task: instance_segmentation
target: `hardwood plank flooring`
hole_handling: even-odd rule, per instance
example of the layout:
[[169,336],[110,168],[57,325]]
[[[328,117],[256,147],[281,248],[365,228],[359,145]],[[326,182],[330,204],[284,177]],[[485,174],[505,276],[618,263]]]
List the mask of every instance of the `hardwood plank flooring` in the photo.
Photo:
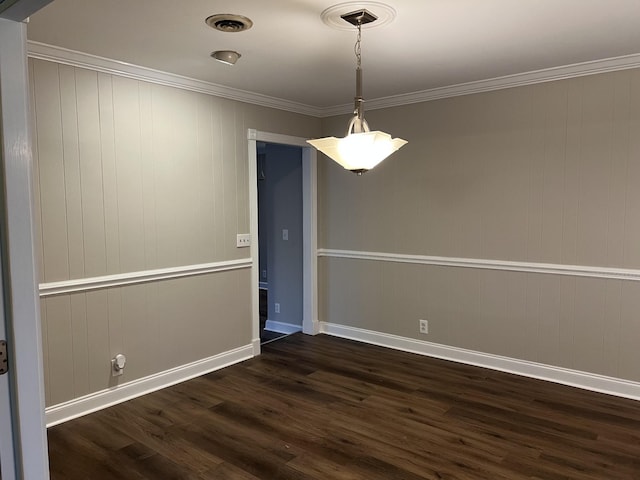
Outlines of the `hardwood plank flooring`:
[[640,479],[640,402],[613,397],[546,382],[367,345],[323,335],[313,337],[297,334],[264,346],[260,357],[49,429],[51,480],[106,479],[353,480],[418,480],[422,479],[489,480],[611,480]]

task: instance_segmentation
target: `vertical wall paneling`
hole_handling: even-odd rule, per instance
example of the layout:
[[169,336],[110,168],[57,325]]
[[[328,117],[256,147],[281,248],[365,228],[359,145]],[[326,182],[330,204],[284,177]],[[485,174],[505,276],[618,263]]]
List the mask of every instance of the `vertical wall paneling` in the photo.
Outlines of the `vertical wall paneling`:
[[160,266],[177,265],[176,256],[175,233],[177,228],[175,208],[177,197],[173,189],[174,165],[172,154],[174,137],[176,133],[168,119],[172,118],[174,110],[168,101],[167,88],[153,85],[151,86],[153,138],[152,160],[154,170],[155,198],[155,219],[157,239],[157,255]]
[[210,99],[203,94],[197,103],[197,147],[198,151],[196,177],[195,179],[198,193],[198,204],[200,208],[198,219],[200,230],[199,238],[202,243],[201,248],[206,257],[216,259],[216,233],[215,206],[216,192],[214,186],[214,165],[212,161],[214,153],[213,116]]
[[579,168],[580,164],[582,133],[580,127],[582,120],[582,107],[584,92],[584,79],[580,78],[572,81],[577,85],[569,89],[567,101],[567,127],[563,179],[564,179],[562,212],[563,216],[562,254],[561,263],[568,264],[578,264],[577,250],[579,186]]
[[[42,282],[57,282],[222,262],[248,257],[248,250],[235,248],[237,229],[248,230],[248,190],[246,164],[246,128],[255,128],[306,137],[319,136],[321,120],[179,89],[31,58],[29,65],[33,114],[37,212]],[[51,296],[41,299],[47,406],[51,406],[215,356],[251,344],[250,279],[248,268],[166,280]],[[111,377],[110,360],[118,352],[129,358],[123,377]]]
[[45,389],[45,405],[52,405],[51,397],[50,376],[49,346],[47,330],[46,326],[48,326],[46,315],[46,305],[45,301],[40,301],[40,307],[41,321],[43,325],[42,332],[42,341],[43,359],[45,359],[43,367],[43,373]]
[[625,204],[625,198],[628,190],[627,175],[629,160],[629,152],[631,107],[630,103],[631,85],[631,77],[622,73],[614,76],[614,83],[612,106],[611,141],[608,156],[608,184],[606,206],[606,214],[607,228],[605,265],[620,266],[625,265],[624,254],[625,223],[626,209],[618,207]]
[[225,256],[230,255],[233,259],[235,256],[236,233],[237,231],[238,221],[236,213],[237,207],[237,174],[235,168],[235,151],[236,147],[235,130],[235,123],[236,109],[233,102],[226,100],[221,100],[221,118],[225,119],[221,124],[222,161],[223,161],[222,178],[224,205],[224,224],[225,228],[224,247],[223,251]]
[[561,286],[562,278],[558,276],[542,276],[540,284],[540,316],[534,320],[537,322],[539,332],[536,343],[537,361],[543,363],[547,363],[551,365],[561,365],[560,341],[561,297]]
[[113,102],[113,124],[116,197],[118,201],[115,205],[117,209],[117,217],[118,247],[120,262],[119,271],[140,271],[145,269],[145,241],[143,205],[143,186],[141,151],[141,134],[140,101],[137,81],[113,76],[112,82]]
[[84,262],[85,275],[90,277],[107,274],[107,251],[105,226],[105,194],[103,182],[101,136],[101,122],[98,83],[98,73],[83,69],[75,69],[77,104],[81,190]]
[[45,281],[53,281],[69,278],[69,265],[66,221],[65,176],[60,97],[60,84],[58,72],[58,65],[46,62],[39,62],[34,65],[34,89],[36,122],[39,126],[37,139],[39,186],[41,200],[40,207],[42,219],[42,236],[47,239],[43,244],[43,257],[42,272]]
[[214,258],[219,259],[224,258],[227,232],[226,230],[225,215],[226,208],[224,190],[225,186],[223,156],[222,109],[222,99],[211,98],[209,99],[212,118],[212,133],[211,137],[212,145],[212,158],[211,160],[213,168],[212,179],[213,191],[215,195],[214,200],[214,213],[213,217],[215,228],[215,235],[211,240],[216,248]]
[[122,381],[143,377],[153,370],[150,360],[151,346],[153,346],[153,328],[150,324],[147,312],[147,293],[148,285],[141,284],[122,289],[122,319],[123,339],[122,350],[128,359]]
[[618,360],[619,362],[619,373],[622,378],[633,378],[637,377],[637,366],[640,365],[640,351],[637,340],[640,336],[640,323],[638,320],[638,313],[640,310],[640,285],[637,283],[624,283],[622,292],[621,313],[622,314],[621,325],[620,347]]
[[87,310],[85,295],[80,294],[69,296],[71,319],[72,349],[74,396],[78,397],[86,395],[91,392],[90,383],[88,339]]
[[[248,169],[247,147],[246,146],[247,140],[246,135],[235,135],[235,160],[237,203],[238,213],[236,233],[248,233],[250,229],[249,214]],[[245,104],[236,104],[235,132],[246,132],[250,126],[246,125],[245,120]]]
[[88,369],[89,367],[90,389],[92,392],[99,391],[107,386],[110,379],[110,365],[109,336],[108,295],[107,291],[103,290],[93,292],[88,292],[85,294],[87,307],[87,341],[89,356]]
[[[197,136],[197,103],[199,95],[188,92],[176,91],[172,99],[177,123],[181,126],[180,134],[174,136],[172,147],[173,148],[174,176],[172,180],[177,191],[181,192],[182,198],[181,204],[174,207],[176,224],[175,237],[176,260],[178,264],[190,264],[197,263],[196,259],[202,257],[201,244],[201,226],[198,220],[201,216],[196,177],[197,173],[197,151],[198,147]],[[191,205],[191,208],[181,208],[183,205]]]
[[564,217],[563,208],[565,191],[564,186],[566,170],[565,163],[567,152],[568,124],[568,93],[570,82],[557,82],[540,86],[538,90],[544,90],[544,154],[540,161],[543,166],[543,183],[541,192],[541,223],[539,232],[540,238],[540,250],[536,256],[531,251],[530,260],[545,258],[550,262],[557,263],[563,263],[563,235]]
[[[640,270],[640,136],[633,134],[640,130],[640,70],[634,69],[372,111],[367,120],[406,138],[410,143],[365,177],[357,179],[320,158],[320,248],[329,251],[379,252],[381,256],[411,255]],[[627,280],[397,263],[393,268],[385,264],[382,274],[360,263],[378,263],[377,259],[321,258],[323,321],[537,362],[640,382],[638,348],[633,345],[640,328],[635,297],[639,282]],[[324,135],[341,134],[345,117],[336,117],[323,120]],[[430,335],[418,334],[417,315],[428,316]],[[358,284],[372,288],[369,303],[362,302]],[[383,290],[377,295],[375,275],[382,275]],[[355,292],[355,299],[343,294],[346,289]]]
[[631,75],[630,109],[628,148],[628,161],[626,172],[625,222],[624,227],[624,265],[640,265],[640,215],[634,214],[636,206],[640,204],[640,191],[637,187],[640,183],[640,164],[637,160],[640,156],[640,135],[635,134],[640,130],[640,70],[634,70]]
[[62,131],[66,214],[66,221],[69,265],[69,277],[74,278],[81,278],[85,276],[84,265],[83,224],[81,194],[81,182],[79,158],[78,118],[75,73],[74,67],[60,65],[58,70],[60,85],[60,103]]
[[109,357],[102,361],[107,361],[120,353],[126,353],[124,347],[124,334],[123,317],[122,294],[122,288],[116,288],[107,290],[107,298],[108,338]]
[[576,263],[581,265],[588,262],[595,265],[605,265],[607,261],[608,205],[612,143],[613,110],[614,88],[612,88],[611,76],[592,76],[583,79],[582,114],[580,120],[581,140],[578,173],[578,189],[577,242]]
[[140,154],[142,185],[141,187],[142,203],[144,250],[144,265],[145,269],[158,265],[156,220],[155,177],[155,159],[153,150],[154,140],[154,128],[152,100],[152,87],[148,83],[138,82],[138,92],[140,107],[139,133],[140,137]]
[[73,337],[70,302],[69,297],[55,297],[46,300],[45,304],[47,324],[47,337],[49,358],[48,362],[49,376],[50,399],[55,404],[68,400],[74,391],[74,376]]
[[604,362],[602,368],[603,374],[614,377],[619,375],[619,354],[621,347],[622,325],[622,303],[623,281],[607,282],[606,291],[605,308],[603,322],[604,333],[603,348]]
[[114,116],[113,93],[113,77],[102,73],[98,73],[98,91],[101,158],[105,229],[106,258],[107,274],[114,274],[120,271],[120,245],[118,204],[119,204],[117,179],[117,172],[115,150]]

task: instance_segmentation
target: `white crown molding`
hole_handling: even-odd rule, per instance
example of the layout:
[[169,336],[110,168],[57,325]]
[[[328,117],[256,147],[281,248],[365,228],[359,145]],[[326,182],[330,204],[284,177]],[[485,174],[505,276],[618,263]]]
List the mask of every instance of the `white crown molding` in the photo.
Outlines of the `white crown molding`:
[[433,256],[399,254],[375,252],[367,252],[343,250],[321,249],[317,251],[319,257],[343,258],[389,262],[457,267],[521,272],[597,278],[633,281],[640,281],[640,270],[616,268],[524,262]]
[[132,272],[103,276],[39,284],[40,297],[43,298],[55,295],[74,293],[121,286],[200,275],[226,271],[250,268],[252,264],[250,259],[234,260],[151,270]]
[[[365,106],[367,110],[372,110],[388,108],[466,95],[566,79],[636,68],[640,67],[640,54],[628,55],[550,68],[459,84],[430,89],[416,92],[366,100]],[[353,104],[345,104],[320,109],[320,117],[326,117],[353,113]]]
[[47,428],[97,411],[123,402],[220,369],[254,357],[254,345],[248,345],[207,358],[107,389],[78,398],[73,400],[46,408],[45,411]]
[[373,331],[336,324],[321,322],[321,333],[394,349],[486,368],[571,386],[597,392],[636,400],[640,400],[640,383],[627,380],[553,366],[454,347]]
[[[207,94],[247,103],[320,118],[353,113],[353,104],[347,104],[325,107],[312,106],[220,85],[106,58],[33,41],[28,41],[28,55],[32,58],[40,59],[159,84]],[[527,72],[403,94],[367,100],[366,110],[382,109],[465,95],[578,77],[629,69],[640,67],[640,54],[628,55]]]
[[50,61],[58,63],[153,83],[211,95],[247,103],[315,117],[321,116],[319,108],[290,101],[195,79],[111,59],[33,41],[28,41],[28,56],[37,59]]

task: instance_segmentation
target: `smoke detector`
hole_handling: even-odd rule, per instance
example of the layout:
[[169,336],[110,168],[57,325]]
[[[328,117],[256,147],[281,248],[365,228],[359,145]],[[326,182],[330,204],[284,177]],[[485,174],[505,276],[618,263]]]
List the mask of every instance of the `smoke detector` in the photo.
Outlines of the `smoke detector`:
[[253,26],[253,22],[248,18],[240,15],[230,14],[217,14],[208,17],[205,21],[210,27],[216,30],[227,33],[232,33],[245,31],[249,29]]

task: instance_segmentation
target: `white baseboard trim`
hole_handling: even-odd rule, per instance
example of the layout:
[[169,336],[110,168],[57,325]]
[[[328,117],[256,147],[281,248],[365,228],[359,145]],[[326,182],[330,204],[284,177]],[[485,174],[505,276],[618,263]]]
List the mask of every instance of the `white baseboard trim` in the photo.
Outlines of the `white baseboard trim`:
[[252,340],[253,356],[257,356],[261,354],[261,340],[260,338],[256,338]]
[[511,358],[454,347],[368,330],[324,322],[320,322],[321,333],[418,354],[496,370],[571,386],[602,393],[636,400],[640,400],[640,383],[616,378]]
[[304,325],[303,328],[302,332],[308,335],[316,335],[320,333],[321,333],[320,322],[317,320],[313,320],[310,325],[309,328],[305,329]]
[[288,334],[294,333],[302,331],[302,326],[293,324],[275,321],[270,320],[266,320],[265,326],[265,330],[279,333]]
[[223,368],[254,357],[254,346],[251,344],[204,359],[136,380],[91,394],[60,404],[46,408],[45,412],[47,428],[94,412],[161,389]]

